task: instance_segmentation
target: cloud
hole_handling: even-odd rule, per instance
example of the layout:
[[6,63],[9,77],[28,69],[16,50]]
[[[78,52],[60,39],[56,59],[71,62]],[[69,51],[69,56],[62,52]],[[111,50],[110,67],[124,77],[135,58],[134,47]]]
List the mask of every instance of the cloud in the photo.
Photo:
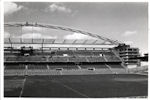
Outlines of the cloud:
[[11,2],[5,2],[4,5],[4,15],[8,15],[20,10],[24,7],[22,6],[20,6],[15,3]]
[[49,4],[48,10],[50,10],[52,12],[58,12],[71,13],[73,11],[71,9],[66,7],[65,5],[58,3],[54,3],[50,5]]
[[29,26],[25,26],[21,28],[23,29],[22,30],[26,32],[27,31],[31,31],[29,32],[34,31],[42,31],[42,28],[40,27],[35,27]]
[[28,39],[32,38],[36,39],[36,38],[40,39],[39,38],[41,39],[42,38],[55,39],[58,37],[54,36],[43,35],[40,33],[26,33],[22,35],[17,38],[30,38]]
[[126,37],[129,36],[133,35],[137,33],[137,31],[127,31],[122,35]]
[[124,43],[128,45],[132,45],[133,43],[133,41],[125,41]]
[[10,37],[10,33],[5,31],[4,34],[4,38],[9,38]]
[[85,35],[84,35],[80,33],[74,33],[72,34],[71,34],[64,36],[64,39],[95,39],[95,38]]

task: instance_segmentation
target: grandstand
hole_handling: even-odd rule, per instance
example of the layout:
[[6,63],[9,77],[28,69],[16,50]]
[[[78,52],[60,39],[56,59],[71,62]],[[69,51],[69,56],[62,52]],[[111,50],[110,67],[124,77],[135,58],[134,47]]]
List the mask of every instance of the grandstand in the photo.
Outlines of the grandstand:
[[[67,70],[75,70],[75,71],[79,70],[88,69],[94,72],[94,71],[99,70],[109,70],[110,73],[108,74],[113,74],[111,70],[118,68],[119,69],[114,72],[117,73],[121,73],[123,68],[124,72],[126,70],[121,63],[122,63],[120,59],[121,58],[119,58],[113,54],[113,52],[106,50],[108,51],[96,50],[75,50],[76,51],[70,50],[63,51],[59,50],[56,51],[51,56],[52,51],[47,55],[43,55],[42,53],[37,55],[25,56],[8,56],[8,52],[7,55],[5,57],[5,70],[13,69],[24,70],[27,72],[29,71],[27,70],[41,70],[41,72],[44,70],[54,70],[58,71]],[[36,55],[36,50],[35,53]],[[87,73],[88,75],[88,70]],[[93,67],[93,71],[92,69]],[[99,74],[101,74],[100,72]]]
[[[92,73],[98,73],[97,70],[103,70],[105,69],[110,74],[117,74],[117,73],[121,74],[128,73],[126,66],[126,65],[123,59],[119,54],[119,48],[120,46],[122,50],[122,46],[126,47],[126,45],[117,41],[112,40],[101,36],[96,34],[91,33],[70,28],[67,28],[59,26],[37,24],[31,24],[27,22],[27,23],[23,24],[23,23],[12,24],[12,23],[5,24],[5,27],[20,27],[25,26],[36,27],[40,27],[66,31],[79,33],[90,36],[95,38],[96,39],[86,40],[67,40],[49,39],[31,38],[33,39],[19,38],[6,38],[4,39],[5,47],[4,51],[5,69],[8,73],[11,68],[11,72],[13,69],[24,70],[27,74],[29,70],[30,71],[41,70],[41,74],[44,71],[51,71],[49,70],[57,71],[61,71],[59,72],[66,74],[62,71],[68,70],[66,71],[71,70],[77,71],[81,70],[81,72],[86,69],[87,69],[94,72]],[[102,74],[101,71],[100,72],[99,74]],[[10,65],[13,64],[12,66]],[[87,73],[88,75],[88,70]]]

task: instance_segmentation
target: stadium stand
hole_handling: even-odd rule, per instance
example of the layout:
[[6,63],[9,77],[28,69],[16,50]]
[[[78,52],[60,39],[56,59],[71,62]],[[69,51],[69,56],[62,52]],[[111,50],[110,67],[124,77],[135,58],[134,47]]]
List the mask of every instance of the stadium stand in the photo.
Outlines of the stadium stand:
[[25,65],[19,64],[13,64],[9,65],[5,65],[5,69],[9,70],[13,69],[11,70],[15,69],[17,70],[21,70],[25,69]]
[[5,60],[8,61],[25,61],[25,58],[24,57],[16,56],[9,56],[8,58],[7,56]]
[[93,56],[98,56],[103,55],[103,51],[95,51],[97,50],[91,52]]
[[73,51],[69,50],[60,50],[56,52],[56,55],[59,56],[73,56],[73,54],[74,56]]
[[67,62],[87,62],[86,57],[69,57],[68,59],[70,60]]
[[61,65],[63,64],[59,65],[58,64],[56,65],[50,65],[49,63],[49,69],[52,69],[50,70],[55,69],[55,70],[57,69],[61,69],[70,70],[77,69],[79,68],[75,65],[70,65],[72,64],[67,65],[69,64],[65,64]]
[[106,58],[108,62],[120,62],[120,59],[118,57],[114,56],[105,56],[105,58]]
[[47,65],[41,64],[29,64],[28,67],[28,69],[47,69]]
[[120,64],[107,64],[112,68],[122,68],[124,67]]
[[4,70],[4,75],[7,76],[22,76],[26,75],[26,70],[23,70],[14,69],[10,70]]
[[56,56],[58,57],[54,56],[56,57],[49,57],[49,61],[52,62],[67,62],[68,60],[68,58],[66,57],[62,57]]
[[91,62],[105,62],[105,59],[102,57],[87,57],[88,61]]
[[81,65],[79,66],[84,69],[93,68],[98,69],[105,68],[109,68],[104,64],[86,64],[85,65]]
[[27,62],[28,61],[46,61],[46,58],[41,56],[29,56],[25,58]]
[[74,51],[74,55],[79,56],[92,56],[92,53],[90,51],[86,50],[76,50],[78,51]]
[[112,52],[103,52],[104,56],[107,60],[109,62],[120,62],[120,59]]
[[[11,74],[15,71],[10,71],[5,72],[5,74],[12,75],[68,75],[75,74],[73,75],[92,74],[105,74],[122,73],[126,73],[125,69],[122,67],[120,59],[112,52],[108,50],[107,51],[103,50],[60,50],[52,50],[48,52],[47,51],[47,55],[43,55],[39,53],[35,55],[29,56],[12,56],[11,53],[6,56],[5,57],[5,63],[13,61],[14,61],[19,64],[18,65],[11,65],[7,64],[6,63],[5,70],[13,70],[17,69],[17,71],[13,74]],[[24,63],[24,66],[23,63],[21,66],[19,63],[21,60],[22,64],[23,62],[33,62],[31,63],[38,62],[34,64],[26,64],[27,65],[27,69]],[[39,62],[44,62],[43,64],[37,63]],[[80,65],[78,65],[74,64],[76,63]],[[25,70],[26,68],[26,71],[22,71]]]

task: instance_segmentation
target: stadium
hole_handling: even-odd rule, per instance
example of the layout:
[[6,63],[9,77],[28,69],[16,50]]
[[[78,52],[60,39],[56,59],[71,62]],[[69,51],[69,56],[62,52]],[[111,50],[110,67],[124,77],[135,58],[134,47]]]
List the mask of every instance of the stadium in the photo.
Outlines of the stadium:
[[74,32],[89,36],[96,38],[96,39],[79,40],[77,39],[63,40],[43,38],[33,38],[29,39],[25,38],[18,38],[10,37],[4,39],[4,97],[43,97],[66,98],[95,98],[130,97],[147,97],[148,93],[148,76],[144,74],[130,70],[128,66],[140,66],[140,59],[129,59],[132,58],[140,57],[139,50],[138,48],[134,48],[129,45],[95,34],[88,32],[61,26],[45,24],[35,23],[31,23],[27,22],[25,23],[5,23],[4,27],[15,27],[20,28],[24,26],[35,27],[40,27],[50,29],[65,31]]

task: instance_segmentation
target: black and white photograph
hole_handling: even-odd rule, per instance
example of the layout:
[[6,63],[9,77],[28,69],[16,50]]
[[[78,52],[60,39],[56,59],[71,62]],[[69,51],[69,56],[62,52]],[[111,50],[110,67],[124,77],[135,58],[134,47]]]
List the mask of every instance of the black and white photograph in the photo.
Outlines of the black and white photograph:
[[4,98],[78,98],[148,98],[148,2],[90,2],[85,2],[37,2],[16,2],[4,1],[3,4],[4,10],[3,41],[3,61],[3,78],[4,82],[3,90]]

